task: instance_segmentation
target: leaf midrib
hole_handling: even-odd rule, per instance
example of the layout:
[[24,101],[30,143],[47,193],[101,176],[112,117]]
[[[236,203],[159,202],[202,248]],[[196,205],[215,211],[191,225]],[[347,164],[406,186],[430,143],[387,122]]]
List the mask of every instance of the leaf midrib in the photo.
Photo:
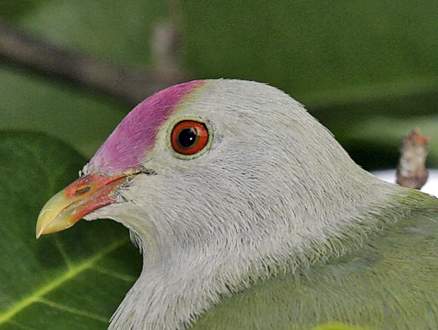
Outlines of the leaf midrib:
[[4,312],[0,314],[0,325],[1,325],[10,320],[17,314],[34,303],[38,302],[38,300],[50,292],[56,289],[66,282],[74,278],[81,273],[93,267],[96,263],[98,261],[115,250],[121,247],[128,242],[128,239],[124,239],[114,242],[103,249],[93,256],[86,259],[80,263],[72,266],[68,270],[57,277],[49,283],[41,287],[11,306]]

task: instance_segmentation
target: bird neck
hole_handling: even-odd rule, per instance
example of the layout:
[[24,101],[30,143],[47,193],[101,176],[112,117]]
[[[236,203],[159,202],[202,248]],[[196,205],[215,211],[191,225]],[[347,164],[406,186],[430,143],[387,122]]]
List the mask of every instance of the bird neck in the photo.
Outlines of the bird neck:
[[[398,201],[405,192],[376,180],[370,179],[373,183],[362,188],[357,187],[356,196],[337,198],[330,196],[329,201],[331,205],[315,205],[310,209],[296,207],[295,212],[287,219],[259,219],[264,225],[264,231],[255,231],[237,238],[220,237],[201,247],[175,241],[168,243],[157,233],[151,235],[151,227],[147,234],[154,240],[144,240],[146,232],[139,232],[141,228],[132,228],[136,233],[135,238],[143,252],[143,269],[140,277],[127,295],[114,316],[110,328],[115,329],[184,329],[202,313],[218,303],[222,297],[246,289],[258,280],[268,278],[280,272],[294,272],[301,271],[320,259],[342,254],[348,247],[343,241],[361,242],[368,233],[379,226],[388,205],[398,205]],[[140,218],[132,219],[131,223],[140,223],[141,213],[131,212]]]

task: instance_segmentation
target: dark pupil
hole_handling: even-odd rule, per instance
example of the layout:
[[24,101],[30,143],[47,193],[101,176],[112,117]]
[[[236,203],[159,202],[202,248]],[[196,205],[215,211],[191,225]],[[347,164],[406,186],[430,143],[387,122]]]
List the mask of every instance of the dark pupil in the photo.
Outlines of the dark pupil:
[[178,141],[181,146],[186,148],[191,146],[195,143],[197,135],[197,131],[193,128],[186,128],[181,131],[178,137]]

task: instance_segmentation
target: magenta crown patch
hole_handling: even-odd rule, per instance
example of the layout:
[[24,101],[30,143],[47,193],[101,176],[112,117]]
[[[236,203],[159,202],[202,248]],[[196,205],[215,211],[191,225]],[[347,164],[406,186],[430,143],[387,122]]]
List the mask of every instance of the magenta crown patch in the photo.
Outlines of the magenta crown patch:
[[183,83],[164,89],[149,97],[136,106],[119,124],[96,153],[90,161],[88,166],[90,170],[111,174],[133,168],[139,165],[147,152],[153,148],[158,130],[161,126],[175,110],[185,96],[204,83],[201,79]]

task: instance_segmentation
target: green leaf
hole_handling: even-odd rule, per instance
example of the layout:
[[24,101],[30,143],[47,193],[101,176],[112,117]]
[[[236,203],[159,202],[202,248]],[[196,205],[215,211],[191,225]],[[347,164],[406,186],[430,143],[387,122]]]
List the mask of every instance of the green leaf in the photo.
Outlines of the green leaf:
[[292,93],[307,104],[321,104],[325,106],[332,103],[348,102],[384,96],[388,90],[391,97],[395,89],[405,94],[407,89],[417,94],[423,90],[430,91],[431,87],[436,88],[438,75],[438,44],[436,40],[438,2],[431,0],[422,1],[421,5],[408,0],[401,0],[396,3],[388,0],[380,1],[342,0],[330,2],[316,0],[302,1],[275,1],[268,5],[262,0],[244,2],[224,0],[218,5],[213,1],[184,1],[187,62],[192,73],[216,77],[237,77],[267,81]]
[[[312,113],[328,127],[355,158],[368,168],[379,166],[396,166],[400,139],[417,124],[411,123],[411,127],[403,125],[404,133],[393,124],[386,125],[390,118],[412,117],[436,114],[438,99],[438,45],[436,34],[438,27],[438,1],[426,0],[419,3],[408,0],[392,1],[386,0],[290,1],[286,0],[266,2],[262,0],[244,1],[224,0],[220,1],[183,1],[185,30],[185,49],[188,71],[199,77],[230,77],[262,81],[281,88],[305,104]],[[362,132],[352,128],[360,125],[365,120],[380,127],[385,126],[384,131],[375,130],[372,141],[355,138],[356,134],[361,137]],[[390,145],[386,139],[388,130],[393,137],[398,133],[397,141],[391,140]],[[426,127],[438,132],[438,121]],[[387,121],[378,124],[383,115],[387,116]],[[432,144],[438,145],[438,140],[432,140]]]
[[112,104],[94,96],[71,88],[66,88],[64,85],[13,72],[9,70],[0,70],[0,84],[2,88],[2,102],[0,106],[0,130],[27,130],[43,132],[61,139],[74,147],[84,155],[91,156],[123,117],[123,107],[117,104]]
[[105,329],[111,316],[139,273],[139,257],[130,243],[127,231],[121,226],[109,220],[104,220],[89,222],[82,221],[70,230],[36,240],[35,235],[36,218],[42,205],[55,193],[76,177],[85,160],[75,151],[60,141],[39,133],[0,133],[0,251],[0,329]]

